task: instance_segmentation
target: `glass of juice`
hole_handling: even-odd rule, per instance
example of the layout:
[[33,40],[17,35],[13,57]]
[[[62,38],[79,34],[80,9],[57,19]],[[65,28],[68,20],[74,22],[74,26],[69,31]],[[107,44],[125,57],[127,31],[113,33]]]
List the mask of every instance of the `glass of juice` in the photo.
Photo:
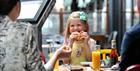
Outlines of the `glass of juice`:
[[100,51],[98,47],[96,50],[92,51],[92,66],[95,71],[100,71]]

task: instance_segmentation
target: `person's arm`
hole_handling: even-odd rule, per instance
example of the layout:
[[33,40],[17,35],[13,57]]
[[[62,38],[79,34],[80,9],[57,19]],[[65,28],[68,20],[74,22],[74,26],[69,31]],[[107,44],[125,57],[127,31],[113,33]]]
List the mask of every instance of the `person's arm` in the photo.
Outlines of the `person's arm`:
[[62,58],[66,56],[69,56],[71,52],[71,49],[64,45],[65,46],[63,46],[56,50],[56,51],[49,61],[44,65],[45,69],[47,70],[50,69],[48,70],[53,70],[55,64],[58,58]]
[[[69,38],[68,38],[64,40],[68,42],[66,43],[63,44],[66,45],[70,48],[72,48],[75,38],[77,37],[79,33],[78,32],[74,32],[70,34]],[[62,59],[64,64],[70,64],[70,56],[68,56]]]
[[92,55],[89,44],[87,42],[85,45],[85,49],[86,57],[87,61],[91,61],[91,60],[92,56],[91,58]]
[[87,55],[86,56],[88,57],[86,57],[88,61],[91,61],[92,55],[92,51],[95,50],[96,45],[96,41],[90,38],[86,46],[86,51]]
[[[24,44],[25,46],[23,50],[25,57],[25,67],[26,65],[25,69],[28,71],[44,71],[45,69],[43,65],[42,66],[42,61],[41,57],[39,53],[40,50],[37,44],[38,44],[37,35],[37,26],[35,25],[29,24],[31,23],[26,23],[26,26],[25,27],[27,27],[25,33],[26,31],[26,35],[24,40],[25,40]],[[25,24],[24,22],[23,24]],[[23,27],[25,26],[21,26]]]
[[131,45],[130,47],[132,41],[129,35],[127,34],[129,33],[125,33],[124,37],[122,41],[121,48],[121,61],[119,65],[120,66],[120,70],[123,71],[127,68],[129,63],[133,61],[130,61],[131,55],[131,48],[130,50]]
[[91,39],[87,32],[82,32],[82,35],[84,39],[85,49],[86,57],[87,61],[91,61],[92,57],[92,46],[91,45],[95,43],[90,43],[91,41]]
[[51,70],[49,71],[53,70],[55,64],[58,58],[59,54],[57,51],[56,51],[52,57],[50,59],[44,66],[46,70]]

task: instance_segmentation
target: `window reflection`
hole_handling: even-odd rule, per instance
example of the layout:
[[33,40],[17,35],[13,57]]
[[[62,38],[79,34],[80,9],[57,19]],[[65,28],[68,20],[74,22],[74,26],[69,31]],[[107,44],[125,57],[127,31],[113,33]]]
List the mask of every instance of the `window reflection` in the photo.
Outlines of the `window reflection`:
[[42,34],[45,35],[52,35],[59,34],[59,26],[60,28],[59,19],[59,15],[57,14],[52,14],[50,15],[49,15],[44,24],[42,28]]
[[[128,0],[126,1],[126,9],[125,12],[127,12],[125,13],[126,14],[126,30],[130,29],[134,25],[138,23],[139,20],[139,14],[138,14],[137,5],[136,4],[137,4],[137,0]],[[134,14],[133,14],[133,11],[134,11]],[[134,10],[132,11],[132,10]],[[133,1],[133,2],[132,1]],[[133,4],[132,4],[133,3]]]
[[20,17],[19,15],[18,19],[33,19],[37,13],[43,1],[41,0],[21,0],[21,8]]
[[[89,29],[89,33],[92,34],[97,33],[102,34],[103,32],[103,34],[107,32],[106,29],[109,27],[105,24],[107,24],[107,4],[109,0],[102,0],[98,1],[90,0],[62,0],[61,2],[58,0],[56,0],[56,2],[51,14],[48,16],[52,16],[47,18],[47,22],[44,23],[42,30],[43,34],[50,34],[55,33],[60,34],[60,26],[63,26],[64,30],[63,28],[63,32],[66,27],[67,21],[67,19],[70,13],[76,9],[77,10],[85,11],[87,13],[88,17],[89,27],[90,27]],[[63,17],[64,21],[63,20],[64,24],[62,25],[60,25],[60,22],[59,13],[61,7],[64,11],[64,13]],[[58,17],[57,18],[56,22],[55,19],[50,18],[54,16],[54,17]],[[77,9],[75,5],[73,7],[73,3],[74,4],[76,4],[78,8]],[[51,27],[53,24],[53,29],[51,29]],[[84,6],[82,5],[85,4]],[[57,25],[59,26],[56,26]]]

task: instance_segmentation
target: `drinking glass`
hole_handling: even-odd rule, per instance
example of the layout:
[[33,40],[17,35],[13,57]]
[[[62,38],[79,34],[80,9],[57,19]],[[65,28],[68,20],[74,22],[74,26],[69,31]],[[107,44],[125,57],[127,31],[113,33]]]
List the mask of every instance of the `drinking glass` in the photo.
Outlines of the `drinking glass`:
[[92,53],[92,66],[95,71],[100,71],[100,45],[96,45],[96,50],[93,50]]

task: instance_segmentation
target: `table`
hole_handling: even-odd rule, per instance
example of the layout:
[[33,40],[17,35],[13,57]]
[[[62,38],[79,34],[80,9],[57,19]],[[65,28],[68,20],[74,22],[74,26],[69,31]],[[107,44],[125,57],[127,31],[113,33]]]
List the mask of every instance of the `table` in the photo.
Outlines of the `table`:
[[[93,67],[88,66],[71,66],[71,69],[70,66],[66,65],[68,66],[63,65],[61,66],[59,66],[59,70],[54,70],[57,71],[95,71],[91,68]],[[113,70],[110,68],[101,68],[101,70],[99,71],[120,71],[118,70]],[[73,69],[78,69],[76,70],[71,70],[72,68],[73,67]]]

